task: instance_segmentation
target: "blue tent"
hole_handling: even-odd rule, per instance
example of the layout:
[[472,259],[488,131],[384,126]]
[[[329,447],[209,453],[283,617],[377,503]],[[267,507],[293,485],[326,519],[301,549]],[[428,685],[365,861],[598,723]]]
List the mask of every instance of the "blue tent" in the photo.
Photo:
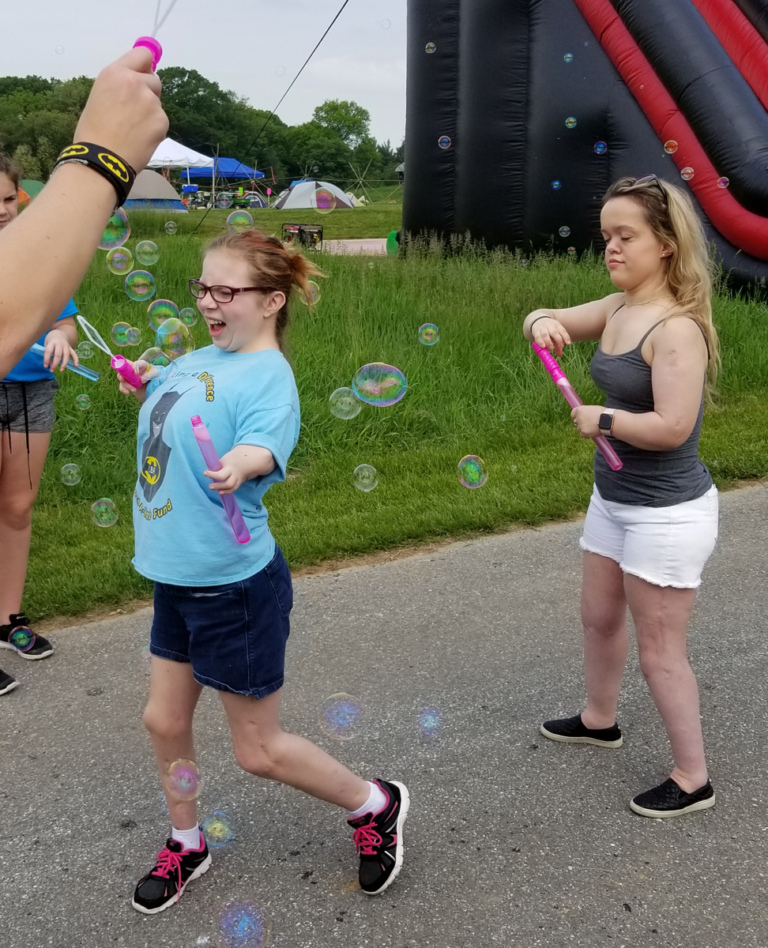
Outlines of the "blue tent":
[[[264,178],[264,173],[254,169],[233,158],[220,157],[216,159],[215,174],[217,178],[252,179]],[[190,178],[198,179],[203,178],[211,178],[214,168],[190,168],[188,173]]]

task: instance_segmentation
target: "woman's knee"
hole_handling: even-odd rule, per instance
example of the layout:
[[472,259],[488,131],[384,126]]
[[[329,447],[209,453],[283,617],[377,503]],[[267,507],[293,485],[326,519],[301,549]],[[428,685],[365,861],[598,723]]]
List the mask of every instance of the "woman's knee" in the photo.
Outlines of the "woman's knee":
[[163,710],[149,703],[144,710],[142,718],[144,725],[152,737],[160,740],[169,741],[176,740],[187,735],[191,728],[191,721],[175,713]]
[[237,763],[247,773],[267,779],[274,779],[278,769],[280,754],[280,734],[268,738],[260,736],[254,740],[235,742],[234,751]]
[[34,504],[34,494],[30,490],[30,498],[17,496],[9,497],[0,500],[0,520],[7,529],[21,531],[31,528],[32,518],[32,511]]

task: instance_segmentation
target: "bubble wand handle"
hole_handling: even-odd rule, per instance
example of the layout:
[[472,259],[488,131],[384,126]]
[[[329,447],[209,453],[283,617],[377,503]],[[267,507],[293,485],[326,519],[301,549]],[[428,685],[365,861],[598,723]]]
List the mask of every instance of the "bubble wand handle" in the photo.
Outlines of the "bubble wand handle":
[[[211,471],[220,471],[222,466],[207,428],[200,416],[191,416],[193,432],[207,467]],[[244,544],[250,541],[251,536],[236,499],[231,494],[219,494],[220,498],[233,530],[235,537],[239,543]]]
[[[100,374],[94,370],[82,365],[76,365],[71,361],[66,365],[66,369],[93,382],[97,382],[100,378]],[[45,353],[45,348],[37,342],[30,347],[30,349],[43,357]]]
[[144,383],[141,376],[136,372],[130,362],[123,355],[115,355],[111,357],[110,365],[121,377],[125,381],[135,389],[140,389]]
[[135,41],[134,48],[141,47],[147,48],[152,53],[152,70],[155,72],[163,54],[163,50],[161,45],[156,38],[149,36],[142,36]]
[[[533,351],[537,354],[565,399],[572,408],[580,407],[583,403],[564,373],[555,359],[547,350],[533,341],[531,344]],[[611,469],[615,471],[621,470],[623,463],[605,437],[601,435],[593,439],[597,447],[601,452]]]

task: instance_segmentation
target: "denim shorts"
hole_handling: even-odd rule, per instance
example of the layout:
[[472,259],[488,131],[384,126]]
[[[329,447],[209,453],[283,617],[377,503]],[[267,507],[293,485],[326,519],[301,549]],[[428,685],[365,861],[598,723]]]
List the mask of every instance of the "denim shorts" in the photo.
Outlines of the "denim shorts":
[[196,682],[216,689],[261,699],[280,689],[283,685],[285,651],[290,628],[289,617],[293,602],[291,574],[280,548],[276,547],[274,557],[265,568],[245,580],[216,586],[192,587],[155,583],[154,598],[154,614],[150,642],[150,653],[167,660],[190,663]]
[[702,496],[693,500],[659,508],[623,504],[605,500],[595,485],[585,521],[580,545],[583,550],[601,555],[616,561],[624,572],[661,587],[698,588],[703,568],[714,549],[718,534],[718,492],[714,485]]

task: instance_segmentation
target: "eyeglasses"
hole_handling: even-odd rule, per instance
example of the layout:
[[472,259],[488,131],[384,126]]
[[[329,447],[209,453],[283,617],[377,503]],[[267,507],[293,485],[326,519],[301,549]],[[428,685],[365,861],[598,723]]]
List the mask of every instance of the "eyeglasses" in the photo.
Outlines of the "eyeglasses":
[[199,300],[204,298],[209,292],[213,300],[219,303],[226,303],[231,302],[235,294],[239,294],[244,292],[261,291],[269,292],[271,288],[258,286],[235,288],[223,285],[207,286],[199,280],[189,280],[189,288],[193,297]]
[[634,188],[646,184],[655,183],[661,193],[661,194],[666,204],[667,198],[667,193],[661,181],[657,175],[651,174],[635,180],[634,184],[629,187]]

